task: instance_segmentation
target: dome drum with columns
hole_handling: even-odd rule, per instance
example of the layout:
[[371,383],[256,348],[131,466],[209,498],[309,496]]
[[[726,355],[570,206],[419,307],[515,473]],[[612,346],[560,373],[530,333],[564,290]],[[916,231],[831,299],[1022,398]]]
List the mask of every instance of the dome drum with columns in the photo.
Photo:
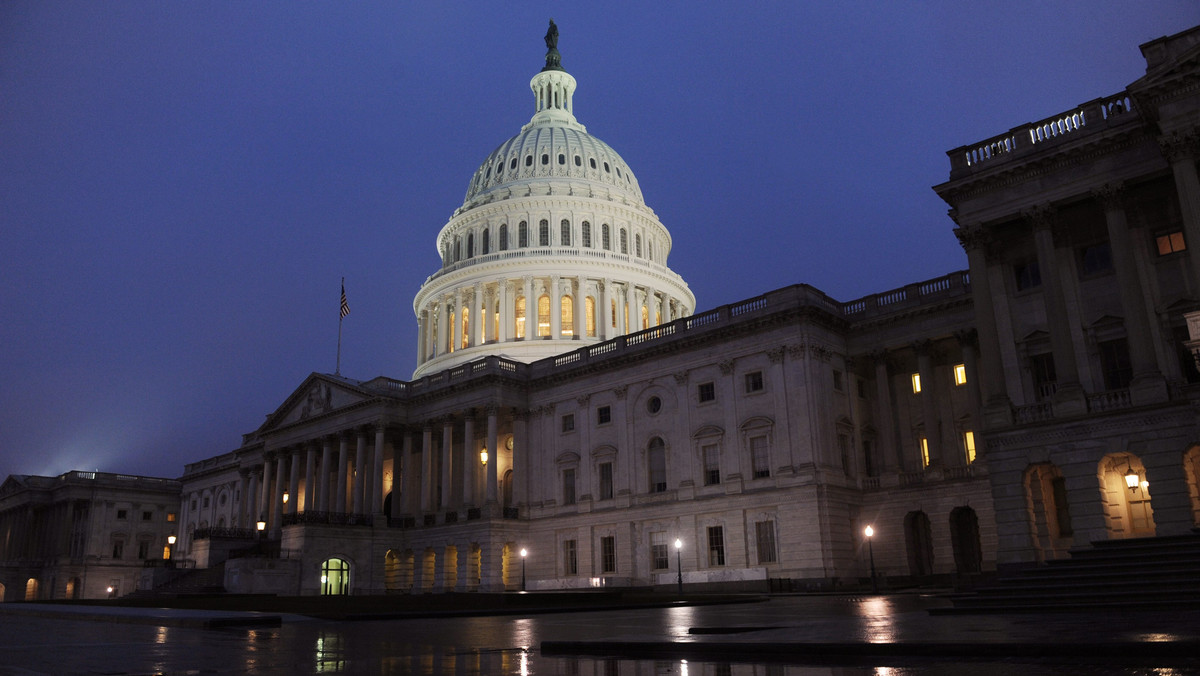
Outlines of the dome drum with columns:
[[638,181],[626,162],[606,143],[588,134],[572,113],[576,80],[556,65],[535,75],[530,84],[535,97],[535,114],[522,130],[491,153],[472,177],[463,204],[438,234],[437,245],[443,268],[428,278],[413,301],[419,327],[417,378],[491,353],[529,362],[578,348],[580,341],[603,341],[691,315],[696,301],[684,280],[666,265],[673,239],[654,213],[644,202]]

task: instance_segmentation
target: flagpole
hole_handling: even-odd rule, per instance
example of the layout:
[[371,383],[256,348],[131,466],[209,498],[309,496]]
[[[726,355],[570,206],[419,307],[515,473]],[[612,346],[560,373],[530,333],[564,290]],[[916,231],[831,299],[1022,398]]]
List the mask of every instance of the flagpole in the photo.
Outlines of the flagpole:
[[335,375],[340,376],[340,356],[342,332],[342,323],[345,316],[349,313],[349,309],[344,286],[344,275],[341,280],[341,293],[339,311],[339,324],[337,350],[337,358],[335,370]]

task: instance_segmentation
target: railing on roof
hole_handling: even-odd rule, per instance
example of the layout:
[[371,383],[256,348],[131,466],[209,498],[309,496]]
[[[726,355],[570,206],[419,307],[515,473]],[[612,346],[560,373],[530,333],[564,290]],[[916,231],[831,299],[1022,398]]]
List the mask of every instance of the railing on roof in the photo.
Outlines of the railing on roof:
[[501,251],[494,251],[457,261],[444,267],[426,278],[425,284],[440,277],[455,271],[476,265],[530,257],[567,257],[576,258],[583,257],[606,261],[639,265],[658,272],[669,272],[667,266],[657,261],[604,249],[569,246],[542,247],[511,248]]
[[1119,124],[1137,121],[1137,116],[1128,114],[1133,112],[1134,102],[1127,92],[1123,91],[1110,96],[1099,98],[1072,109],[1037,122],[1027,123],[1000,134],[976,143],[957,148],[948,152],[951,163],[951,179],[978,169],[996,165],[1005,160],[1031,150],[1056,144],[1070,138],[1077,138],[1090,133],[1095,133]]

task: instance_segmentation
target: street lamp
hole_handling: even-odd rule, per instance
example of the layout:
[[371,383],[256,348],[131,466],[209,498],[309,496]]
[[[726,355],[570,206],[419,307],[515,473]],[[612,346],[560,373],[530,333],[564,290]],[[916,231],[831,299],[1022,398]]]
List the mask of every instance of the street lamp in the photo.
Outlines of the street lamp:
[[865,527],[864,532],[868,542],[872,588],[873,594],[878,594],[878,588],[875,565],[873,555],[873,547],[872,540],[874,533],[873,526],[869,525]]
[[488,452],[486,448],[483,448],[480,453],[480,460],[482,465],[486,467],[488,460]]
[[681,556],[682,540],[678,538],[673,542],[677,553],[677,593],[682,596],[682,579]]
[[526,591],[526,570],[525,565],[526,557],[528,553],[526,549],[522,548],[520,552],[522,566],[521,589],[522,592]]

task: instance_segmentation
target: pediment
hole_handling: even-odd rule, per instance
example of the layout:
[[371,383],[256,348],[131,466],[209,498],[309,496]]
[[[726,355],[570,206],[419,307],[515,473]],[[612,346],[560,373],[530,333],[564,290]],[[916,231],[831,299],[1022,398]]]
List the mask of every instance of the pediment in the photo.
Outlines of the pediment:
[[25,488],[24,479],[24,475],[10,475],[0,486],[0,498],[17,492]]
[[373,398],[371,394],[357,385],[354,381],[313,373],[270,415],[259,431],[263,432],[287,426],[324,415],[340,409],[346,408]]

